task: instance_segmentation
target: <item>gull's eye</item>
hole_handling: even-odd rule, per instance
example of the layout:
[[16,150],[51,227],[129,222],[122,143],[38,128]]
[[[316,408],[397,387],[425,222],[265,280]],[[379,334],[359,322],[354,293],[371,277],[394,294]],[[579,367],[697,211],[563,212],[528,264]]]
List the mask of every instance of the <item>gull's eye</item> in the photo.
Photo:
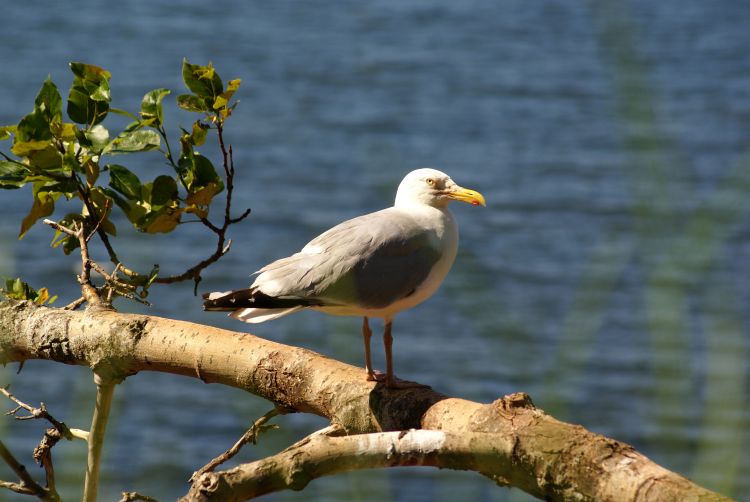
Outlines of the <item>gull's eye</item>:
[[436,183],[434,179],[432,178],[429,178],[425,179],[426,184],[430,187],[434,187]]

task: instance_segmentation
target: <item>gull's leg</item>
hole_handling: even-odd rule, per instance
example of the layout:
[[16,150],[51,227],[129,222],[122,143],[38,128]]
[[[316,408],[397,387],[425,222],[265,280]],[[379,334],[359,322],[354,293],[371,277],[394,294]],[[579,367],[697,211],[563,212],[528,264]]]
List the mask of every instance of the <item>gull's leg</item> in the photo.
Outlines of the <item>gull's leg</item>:
[[429,386],[409,381],[402,380],[395,377],[393,369],[392,352],[392,345],[393,341],[392,332],[392,320],[386,318],[383,338],[385,351],[386,365],[385,385],[389,388],[406,388],[425,387],[429,388]]
[[362,334],[363,334],[365,353],[365,357],[367,376],[367,381],[375,381],[382,380],[383,378],[382,374],[376,374],[372,368],[370,341],[371,343],[372,332],[369,326],[368,318],[363,316]]

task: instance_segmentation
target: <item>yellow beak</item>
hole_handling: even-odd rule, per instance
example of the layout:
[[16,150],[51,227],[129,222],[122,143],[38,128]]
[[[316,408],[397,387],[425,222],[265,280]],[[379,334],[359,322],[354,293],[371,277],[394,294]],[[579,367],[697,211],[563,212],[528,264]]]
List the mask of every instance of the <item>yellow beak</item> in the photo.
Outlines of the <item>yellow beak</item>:
[[446,193],[447,196],[452,199],[469,203],[473,205],[480,205],[486,207],[485,199],[483,195],[477,191],[466,188],[455,186]]

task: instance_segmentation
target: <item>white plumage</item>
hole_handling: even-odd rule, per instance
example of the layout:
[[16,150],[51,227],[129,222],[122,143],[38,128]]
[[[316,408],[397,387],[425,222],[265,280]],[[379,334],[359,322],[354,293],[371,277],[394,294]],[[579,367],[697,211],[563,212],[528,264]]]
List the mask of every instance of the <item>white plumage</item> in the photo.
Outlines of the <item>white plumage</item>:
[[433,169],[418,169],[408,174],[399,185],[394,206],[348,220],[330,229],[311,241],[299,252],[271,263],[259,270],[256,279],[248,289],[225,292],[215,292],[204,295],[204,309],[231,311],[230,316],[249,323],[265,322],[307,308],[335,315],[362,316],[368,380],[380,380],[381,376],[372,371],[369,345],[370,333],[367,317],[384,318],[387,371],[384,380],[391,387],[404,385],[393,376],[391,350],[391,325],[395,314],[423,302],[436,291],[449,271],[456,255],[458,243],[458,226],[447,205],[452,199],[485,206],[484,197],[478,192],[458,186],[448,175]]

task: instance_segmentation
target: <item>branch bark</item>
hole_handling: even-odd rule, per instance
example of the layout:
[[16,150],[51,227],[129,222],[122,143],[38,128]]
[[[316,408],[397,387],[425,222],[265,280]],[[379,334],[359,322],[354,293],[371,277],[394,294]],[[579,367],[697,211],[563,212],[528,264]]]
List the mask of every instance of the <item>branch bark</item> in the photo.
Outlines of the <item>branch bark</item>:
[[[486,405],[447,396],[426,388],[392,390],[363,378],[363,370],[298,347],[292,347],[240,333],[174,320],[102,310],[79,312],[46,308],[24,302],[0,301],[0,363],[42,358],[64,363],[90,366],[95,372],[119,380],[141,371],[159,371],[201,378],[204,382],[219,383],[241,388],[289,409],[317,414],[344,428],[350,435],[414,429],[441,431],[448,443],[458,448],[461,441],[483,437],[480,451],[493,452],[493,461],[474,466],[469,463],[452,467],[468,468],[547,500],[615,501],[666,500],[727,500],[656,464],[627,444],[593,433],[580,426],[561,422],[534,407],[527,395],[518,393]],[[319,441],[340,441],[344,451],[354,451],[362,441],[394,445],[391,435],[374,440],[355,436],[351,439],[326,438]],[[211,474],[227,480],[231,470]],[[410,458],[406,447],[401,458]],[[375,457],[389,450],[376,450]],[[435,463],[442,456],[435,452]]]
[[495,476],[492,472],[509,471],[512,458],[513,443],[507,438],[498,438],[495,434],[479,433],[458,434],[441,431],[411,429],[407,431],[360,434],[341,437],[334,437],[325,430],[314,434],[291,446],[278,454],[255,462],[244,464],[220,473],[204,473],[181,502],[214,500],[229,501],[241,501],[284,489],[302,490],[310,481],[322,477],[362,469],[402,466],[426,466],[483,472],[502,485],[508,485],[509,481]]

